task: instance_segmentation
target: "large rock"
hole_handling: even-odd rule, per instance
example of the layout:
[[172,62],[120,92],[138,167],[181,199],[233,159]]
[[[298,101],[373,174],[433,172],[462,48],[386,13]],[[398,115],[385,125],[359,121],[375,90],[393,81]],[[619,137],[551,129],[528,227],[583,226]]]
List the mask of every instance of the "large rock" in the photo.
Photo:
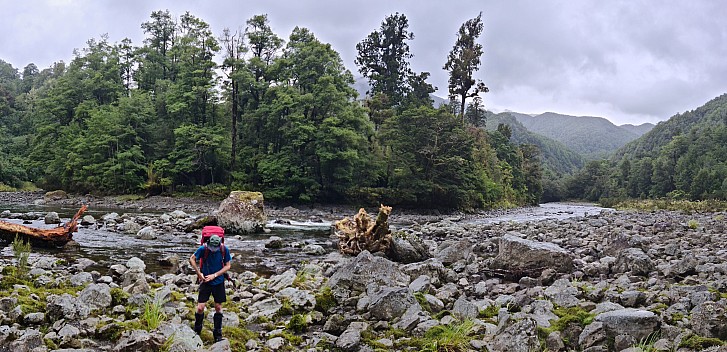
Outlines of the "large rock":
[[519,320],[515,320],[506,318],[505,321],[502,321],[498,330],[491,342],[487,346],[487,351],[500,352],[528,352],[538,350],[539,342],[536,333],[536,323],[533,319],[527,318]]
[[521,238],[511,235],[505,235],[500,238],[499,245],[499,252],[492,263],[492,267],[496,269],[504,269],[514,271],[524,271],[541,270],[549,268],[561,272],[571,272],[573,268],[573,258],[570,253],[556,244],[545,242],[537,242]]
[[428,248],[418,236],[411,234],[407,234],[403,232],[399,232],[392,236],[392,242],[386,256],[394,261],[405,264],[419,262],[429,259],[431,255]]
[[109,285],[105,284],[91,284],[84,289],[78,296],[78,300],[92,308],[99,309],[103,309],[108,307],[112,304],[112,299]]
[[700,336],[707,337],[718,338],[722,340],[727,340],[727,316],[725,306],[726,305],[714,302],[704,302],[693,309],[691,313],[691,321],[693,330]]
[[603,327],[606,333],[610,337],[615,337],[619,335],[625,335],[633,337],[635,341],[641,341],[646,338],[657,329],[659,322],[658,318],[653,312],[629,308],[624,309],[615,310],[599,314],[595,319],[595,321],[603,323]]
[[229,234],[247,234],[260,232],[264,229],[267,219],[264,210],[264,203],[263,194],[259,192],[255,192],[233,191],[220,205],[216,216],[219,226],[223,227]]
[[65,191],[61,190],[56,190],[54,191],[50,191],[45,193],[44,198],[45,201],[55,201],[59,200],[68,199],[68,195]]
[[47,302],[46,311],[51,320],[67,319],[68,320],[79,320],[88,317],[90,311],[90,307],[80,301],[76,298],[67,293],[62,295],[52,295],[47,297]]
[[39,330],[29,329],[24,331],[22,335],[16,340],[10,343],[10,347],[9,351],[18,352],[28,352],[32,351],[41,346],[44,346],[42,336]]
[[449,240],[442,242],[437,249],[436,258],[445,265],[449,265],[461,260],[465,260],[469,259],[473,252],[473,244],[467,239],[462,240]]
[[352,322],[336,341],[336,346],[345,351],[353,351],[358,350],[358,347],[361,341],[361,332],[365,331],[368,327],[368,324],[364,322]]
[[648,276],[655,268],[655,267],[650,257],[639,248],[628,248],[620,252],[617,260],[614,266],[614,271],[617,273],[621,273],[630,272],[634,275]]
[[200,337],[193,331],[191,327],[185,324],[163,324],[158,328],[161,334],[168,339],[173,338],[168,351],[179,352],[191,352],[200,351],[203,347],[203,343]]
[[403,315],[411,305],[418,304],[416,300],[408,288],[403,288],[383,287],[377,292],[370,296],[369,311],[373,317],[377,319],[390,321]]
[[130,331],[125,331],[118,342],[113,349],[114,352],[125,352],[148,351],[158,351],[164,343],[165,339],[163,335],[154,333],[151,333],[144,330],[134,330]]
[[328,284],[332,289],[337,290],[343,289],[364,292],[367,286],[371,285],[391,287],[407,287],[410,281],[410,277],[402,272],[397,264],[385,258],[373,256],[369,251],[363,251],[355,257],[349,260],[339,267],[337,269],[329,279]]
[[56,212],[49,212],[45,215],[44,219],[44,223],[47,224],[59,224],[61,221],[58,213]]

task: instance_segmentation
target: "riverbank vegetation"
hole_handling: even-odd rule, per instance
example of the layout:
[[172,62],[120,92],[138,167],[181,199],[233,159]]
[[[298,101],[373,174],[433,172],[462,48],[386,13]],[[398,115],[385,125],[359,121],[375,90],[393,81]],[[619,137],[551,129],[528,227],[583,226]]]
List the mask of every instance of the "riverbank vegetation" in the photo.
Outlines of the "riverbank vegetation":
[[167,11],[156,11],[141,26],[145,34],[144,42],[134,45],[128,38],[113,44],[104,36],[88,40],[86,47],[76,50],[70,63],[60,61],[43,70],[30,63],[20,71],[0,59],[0,188],[17,189],[28,181],[42,188],[97,194],[170,194],[229,188],[264,192],[267,199],[296,203],[319,202],[349,202],[467,209],[535,204],[542,193],[538,155],[534,149],[511,144],[507,127],[489,132],[483,129],[485,112],[479,95],[488,88],[472,76],[479,68],[482,46],[476,42],[484,27],[479,15],[463,24],[448,58],[441,58],[450,74],[449,92],[452,104],[435,107],[429,95],[436,89],[426,82],[430,73],[411,71],[409,42],[415,38],[403,13],[387,16],[381,26],[358,44],[357,67],[372,89],[363,97],[357,97],[353,74],[345,67],[338,53],[306,28],[296,27],[286,39],[275,33],[266,15],[253,16],[237,32],[226,29],[215,33],[204,20],[189,13],[176,17]]

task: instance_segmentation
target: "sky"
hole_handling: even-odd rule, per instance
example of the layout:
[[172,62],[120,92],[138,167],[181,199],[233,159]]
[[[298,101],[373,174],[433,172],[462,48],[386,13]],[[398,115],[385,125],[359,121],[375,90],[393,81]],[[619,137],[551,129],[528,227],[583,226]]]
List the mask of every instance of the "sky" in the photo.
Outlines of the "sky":
[[467,0],[445,1],[423,0],[167,0],[23,0],[0,0],[0,58],[20,70],[31,62],[43,70],[58,61],[71,62],[74,49],[84,49],[88,40],[107,33],[112,44],[128,37],[139,47],[145,38],[140,24],[149,21],[152,11],[169,10],[175,18],[187,11],[208,23],[218,38],[224,28],[243,29],[247,19],[258,14],[267,14],[272,28],[279,37],[287,38],[295,26],[307,27],[323,42],[330,43],[356,77],[360,75],[354,62],[356,54],[355,45],[380,26],[385,17],[396,12],[405,14],[415,38],[410,44],[412,70],[431,72],[430,83],[438,88],[436,95],[446,98],[448,73],[442,69],[461,24],[482,12],[484,31],[479,41],[485,47],[481,66],[474,76],[485,82],[491,92],[482,95],[486,109],[496,112],[507,110],[532,114],[551,112],[577,116],[601,116],[617,124],[658,123],[678,113],[694,109],[727,91],[727,2],[719,0],[577,0]]

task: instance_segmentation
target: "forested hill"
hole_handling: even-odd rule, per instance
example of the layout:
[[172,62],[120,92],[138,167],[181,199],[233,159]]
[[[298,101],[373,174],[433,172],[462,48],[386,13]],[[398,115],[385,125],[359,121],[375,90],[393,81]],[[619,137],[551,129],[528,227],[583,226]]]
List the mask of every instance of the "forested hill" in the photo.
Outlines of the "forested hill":
[[536,116],[514,113],[510,113],[530,131],[537,133],[562,143],[570,149],[582,155],[587,159],[593,159],[604,158],[627,143],[637,138],[641,135],[630,128],[625,128],[618,126],[603,118],[599,117],[582,116],[578,117],[547,112]]
[[589,163],[574,179],[569,190],[571,196],[580,196],[594,200],[605,197],[611,198],[632,197],[660,197],[700,199],[727,199],[727,94],[723,94],[695,110],[675,115],[667,121],[658,123],[651,131],[617,151],[610,161],[599,163]]
[[518,145],[529,144],[537,146],[541,153],[541,158],[545,169],[561,175],[574,173],[584,165],[584,161],[583,157],[567,148],[564,144],[544,136],[531,132],[520,123],[513,115],[513,113],[501,113],[497,114],[492,114],[487,117],[487,130],[496,130],[499,124],[505,124],[510,127],[511,135],[511,140]]
[[618,126],[629,131],[637,135],[637,136],[641,136],[650,131],[654,128],[655,125],[650,123],[644,123],[642,124],[638,125],[626,124]]

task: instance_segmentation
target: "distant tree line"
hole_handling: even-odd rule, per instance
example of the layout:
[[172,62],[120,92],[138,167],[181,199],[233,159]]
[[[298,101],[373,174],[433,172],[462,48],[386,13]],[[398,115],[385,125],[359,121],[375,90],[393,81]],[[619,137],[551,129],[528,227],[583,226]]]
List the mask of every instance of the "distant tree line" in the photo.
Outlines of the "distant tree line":
[[506,131],[489,132],[473,124],[486,115],[479,94],[488,88],[474,77],[483,51],[477,40],[483,30],[481,14],[463,24],[443,67],[450,73],[449,88],[452,104],[435,108],[429,96],[436,89],[427,82],[429,72],[414,73],[410,68],[409,42],[415,38],[404,14],[387,15],[380,27],[357,44],[357,66],[373,88],[361,99],[353,88],[354,78],[330,44],[323,43],[307,28],[296,27],[285,41],[272,30],[266,15],[253,16],[237,31],[226,29],[216,37],[207,23],[188,12],[175,19],[168,11],[157,11],[141,26],[146,37],[140,47],[127,39],[111,44],[106,36],[89,40],[68,64],[61,61],[42,71],[31,62],[21,72],[0,59],[0,188],[18,188],[28,181],[46,189],[63,189],[78,193],[109,194],[155,194],[232,188],[263,191],[267,199],[291,202],[381,202],[411,206],[467,209],[537,203],[542,193],[540,163],[537,149],[512,145]]

